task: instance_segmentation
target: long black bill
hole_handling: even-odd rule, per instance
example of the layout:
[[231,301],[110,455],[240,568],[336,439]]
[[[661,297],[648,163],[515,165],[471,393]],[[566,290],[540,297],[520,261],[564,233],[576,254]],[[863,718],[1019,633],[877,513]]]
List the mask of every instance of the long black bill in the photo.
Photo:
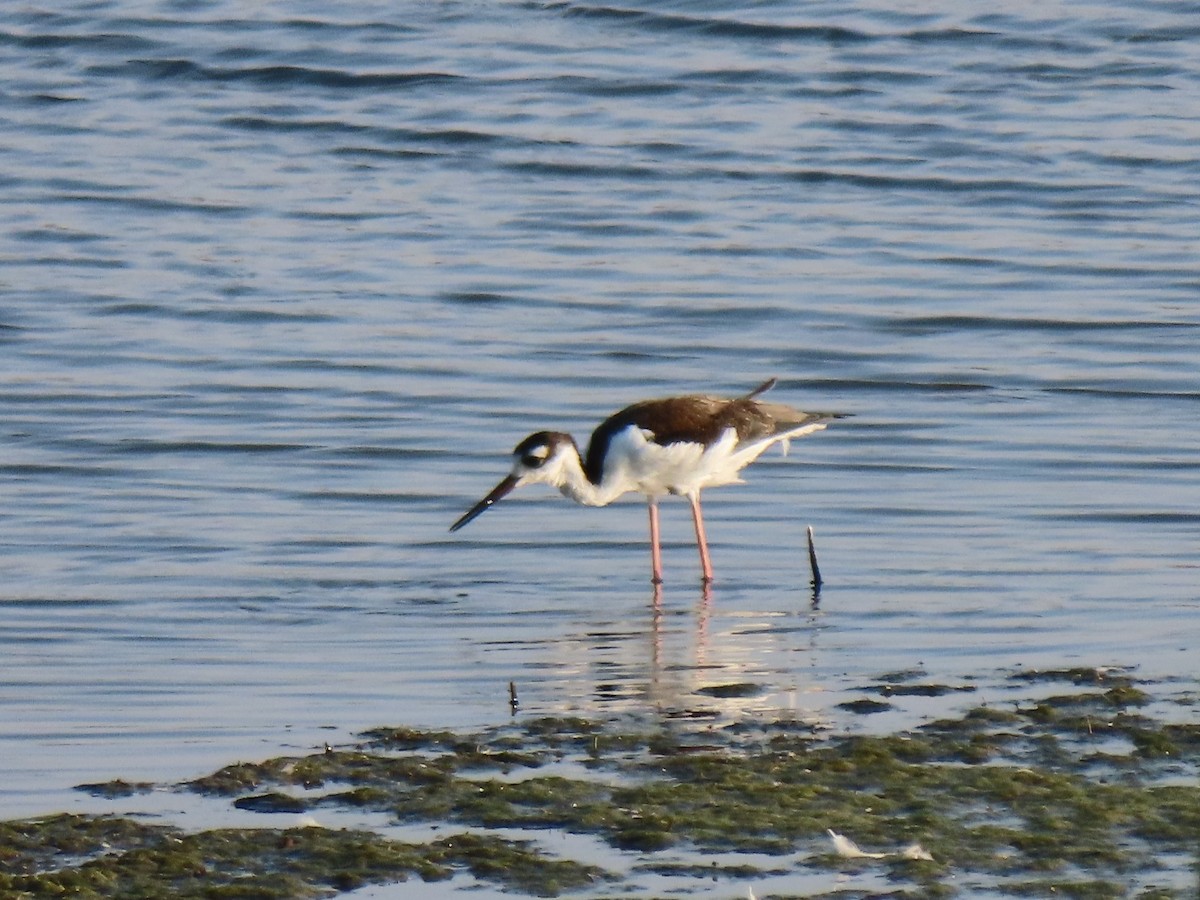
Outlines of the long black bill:
[[450,527],[449,531],[454,532],[465,526],[492,506],[509,493],[517,486],[518,478],[511,474],[504,479],[486,496],[476,504]]

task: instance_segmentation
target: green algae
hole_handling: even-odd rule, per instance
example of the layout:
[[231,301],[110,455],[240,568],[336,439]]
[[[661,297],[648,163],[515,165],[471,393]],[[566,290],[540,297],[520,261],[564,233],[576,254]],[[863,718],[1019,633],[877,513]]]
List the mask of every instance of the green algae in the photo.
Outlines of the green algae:
[[160,832],[156,827],[120,818],[59,815],[40,820],[0,823],[0,877],[25,875],[52,868],[59,862],[86,858],[106,852],[112,848],[133,849],[156,841]]
[[153,783],[145,782],[130,782],[120,779],[107,782],[78,785],[76,789],[96,797],[112,798],[127,797],[152,792],[156,787]]
[[[803,722],[735,723],[725,728],[668,720],[628,727],[570,716],[520,720],[507,727],[473,736],[390,727],[367,732],[360,746],[231,766],[177,787],[264,814],[263,829],[221,829],[194,834],[124,818],[68,817],[0,824],[0,896],[152,897],[301,897],[329,895],[362,885],[417,878],[436,882],[462,871],[516,893],[545,896],[609,885],[649,872],[730,880],[791,871],[846,876],[868,871],[883,875],[895,897],[969,897],[975,887],[1011,897],[1183,897],[1176,885],[1192,882],[1179,860],[1195,860],[1200,823],[1200,724],[1160,721],[1147,714],[1154,690],[1122,670],[1068,670],[1012,675],[1012,684],[1062,691],[997,707],[982,705],[898,734],[821,736]],[[398,822],[468,830],[424,845],[396,842],[369,831],[270,827],[281,813],[321,817],[323,810],[379,812]],[[537,843],[509,839],[510,828],[531,835],[569,832],[589,836],[640,860],[625,874],[545,853]],[[829,830],[850,836],[862,847],[894,849],[917,841],[933,858],[846,858],[830,850]],[[770,867],[701,864],[708,854],[766,853],[780,862]],[[942,696],[936,687],[917,681],[911,696]],[[861,891],[831,891],[821,897],[868,896]]]
[[1077,685],[1100,685],[1113,682],[1124,683],[1131,683],[1130,670],[1118,667],[1077,667],[1064,669],[1048,670],[1028,669],[1013,673],[1010,677],[1011,680],[1021,682],[1067,682]]
[[761,684],[744,682],[722,684],[706,686],[696,689],[695,694],[715,698],[747,698],[760,695],[765,691],[765,687]]
[[856,700],[844,702],[837,705],[839,709],[841,709],[861,715],[869,714],[888,711],[895,708],[893,704],[868,698],[861,698]]
[[38,846],[45,852],[86,851],[92,857],[79,864],[47,871],[22,859],[24,872],[15,872],[7,859],[0,874],[0,895],[7,897],[150,898],[261,898],[265,900],[327,896],[369,884],[402,881],[413,875],[427,881],[445,880],[458,869],[525,893],[546,897],[591,884],[603,874],[595,867],[548,858],[530,848],[529,842],[507,841],[486,835],[460,834],[427,844],[409,844],[385,839],[371,832],[310,827],[286,829],[219,829],[189,835],[167,826],[143,826],[125,819],[61,816],[39,822],[22,823],[21,834],[39,833]]

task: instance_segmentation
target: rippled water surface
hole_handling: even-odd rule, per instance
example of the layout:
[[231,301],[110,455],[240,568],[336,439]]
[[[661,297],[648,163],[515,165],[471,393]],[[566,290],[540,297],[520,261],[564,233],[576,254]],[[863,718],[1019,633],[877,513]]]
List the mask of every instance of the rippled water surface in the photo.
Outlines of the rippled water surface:
[[[229,761],[309,748],[385,722],[470,728],[505,720],[512,681],[524,716],[552,712],[681,716],[793,715],[854,729],[909,716],[857,717],[837,707],[873,678],[915,668],[932,681],[979,686],[970,702],[1004,698],[995,675],[1014,666],[1121,665],[1155,678],[1194,676],[1200,633],[1200,5],[1186,2],[942,4],[237,3],[6,3],[0,16],[0,805],[5,818],[79,806],[79,781],[187,778]],[[607,413],[641,398],[689,392],[741,393],[774,374],[776,401],[855,414],[747,471],[748,484],[711,492],[705,505],[718,583],[702,598],[686,503],[664,504],[666,585],[658,612],[651,606],[644,506],[634,497],[603,510],[574,507],[546,489],[528,489],[452,536],[446,527],[505,473],[513,444],[547,426],[584,436]],[[811,606],[803,529],[814,526],[826,585]],[[749,684],[732,699],[703,689]]]

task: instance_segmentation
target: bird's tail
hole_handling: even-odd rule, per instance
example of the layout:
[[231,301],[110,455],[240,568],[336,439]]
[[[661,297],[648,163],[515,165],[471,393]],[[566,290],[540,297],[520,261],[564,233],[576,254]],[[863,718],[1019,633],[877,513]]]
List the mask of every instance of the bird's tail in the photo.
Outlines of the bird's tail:
[[774,422],[769,443],[780,442],[785,455],[788,448],[788,441],[824,429],[827,423],[840,418],[846,418],[848,414],[829,412],[808,412],[783,404],[758,401],[757,397],[774,387],[777,383],[777,378],[771,377],[740,399],[744,401],[753,401],[753,407]]
[[757,402],[757,407],[764,413],[772,418],[775,424],[775,433],[789,431],[812,423],[827,423],[835,419],[843,418],[847,415],[830,412],[805,412],[783,404]]
[[[739,469],[751,463],[764,453],[768,448],[778,445],[785,456],[789,448],[789,442],[795,438],[799,438],[826,428],[826,421],[811,420],[791,427],[781,427],[773,434],[738,447],[733,457],[736,465]],[[794,413],[798,411],[789,410]]]
[[783,430],[775,436],[774,443],[778,445],[782,455],[786,456],[790,448],[790,441],[795,438],[799,438],[826,428],[826,421],[811,421],[794,428]]

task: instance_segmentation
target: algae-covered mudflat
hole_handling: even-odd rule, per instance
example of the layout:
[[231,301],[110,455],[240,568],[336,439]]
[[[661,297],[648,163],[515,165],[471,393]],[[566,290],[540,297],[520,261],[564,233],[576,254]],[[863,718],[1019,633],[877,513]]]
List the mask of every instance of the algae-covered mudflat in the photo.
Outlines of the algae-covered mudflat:
[[[710,723],[696,718],[608,721],[569,717],[516,718],[509,726],[472,734],[385,727],[366,732],[355,746],[324,748],[309,755],[233,764],[182,785],[154,785],[119,781],[80,788],[126,806],[121,814],[52,816],[0,824],[0,896],[11,897],[151,898],[284,898],[329,896],[371,885],[438,883],[442,890],[489,887],[519,895],[799,897],[1196,897],[1200,846],[1200,699],[1194,685],[1143,683],[1128,671],[1078,670],[1010,672],[1006,679],[1022,699],[989,705],[964,703],[961,713],[896,733],[832,733],[798,720]],[[207,799],[256,822],[199,829],[136,812],[137,799],[164,791]],[[899,674],[870,688],[878,705],[896,696],[970,690]]]

